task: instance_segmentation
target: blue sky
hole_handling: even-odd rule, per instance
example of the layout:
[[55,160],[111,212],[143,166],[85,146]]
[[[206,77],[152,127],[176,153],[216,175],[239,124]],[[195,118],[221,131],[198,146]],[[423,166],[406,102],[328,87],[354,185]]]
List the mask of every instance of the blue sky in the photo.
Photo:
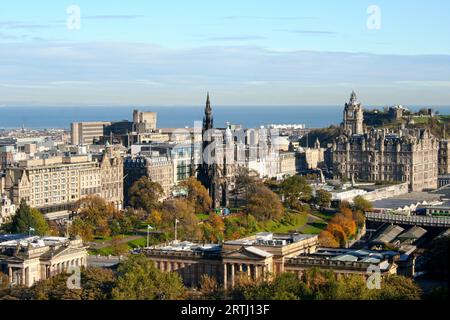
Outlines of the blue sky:
[[[282,0],[278,1],[234,0],[215,0],[121,1],[115,0],[33,1],[17,0],[0,4],[0,105],[192,105],[203,103],[206,90],[211,90],[216,104],[229,105],[334,105],[344,103],[352,89],[357,90],[363,103],[377,105],[405,104],[424,105],[450,105],[450,2],[445,0],[415,1],[356,0],[320,1]],[[68,30],[66,23],[69,16],[66,10],[71,5],[77,5],[81,11],[81,30]],[[375,4],[381,11],[381,28],[374,30],[366,27],[370,14],[366,9]]]

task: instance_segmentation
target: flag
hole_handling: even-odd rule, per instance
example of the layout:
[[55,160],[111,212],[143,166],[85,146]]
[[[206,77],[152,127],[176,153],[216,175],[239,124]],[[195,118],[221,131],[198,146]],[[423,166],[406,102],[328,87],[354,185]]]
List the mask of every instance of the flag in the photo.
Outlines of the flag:
[[32,230],[34,233],[35,229],[31,227],[29,229],[30,233]]
[[148,230],[153,230],[154,228],[152,226],[148,225]]
[[179,223],[180,222],[177,218],[175,221],[175,223]]

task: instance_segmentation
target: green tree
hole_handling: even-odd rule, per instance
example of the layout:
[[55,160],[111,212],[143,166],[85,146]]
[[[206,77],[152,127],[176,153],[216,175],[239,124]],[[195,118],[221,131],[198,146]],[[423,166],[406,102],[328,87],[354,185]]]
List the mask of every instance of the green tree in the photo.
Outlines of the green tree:
[[314,198],[315,205],[316,204],[321,208],[327,208],[331,206],[332,196],[333,195],[329,192],[325,190],[322,189],[318,189]]
[[284,209],[280,200],[278,196],[265,186],[261,185],[256,187],[255,192],[252,193],[249,198],[246,209],[247,213],[253,215],[257,220],[263,221],[273,219],[277,219],[281,218],[284,213]]
[[373,209],[373,204],[369,201],[365,199],[365,198],[361,196],[356,196],[353,201],[353,205],[354,211],[358,211],[363,212],[369,211]]
[[18,210],[13,218],[11,225],[11,231],[14,233],[27,233],[34,229],[33,233],[38,235],[43,236],[47,234],[49,230],[49,226],[47,222],[41,212],[37,209],[31,208],[27,205],[26,201],[22,199]]
[[397,275],[390,275],[383,278],[381,284],[381,290],[377,291],[376,299],[383,300],[420,300],[421,296],[421,291],[419,287],[414,283],[412,279]]
[[114,288],[116,280],[116,276],[112,270],[103,268],[93,268],[89,267],[89,268],[82,270],[81,278],[82,292],[82,300],[108,300],[112,299],[112,289]]
[[129,190],[130,205],[135,209],[140,209],[144,210],[149,215],[154,209],[158,209],[160,206],[159,200],[160,200],[164,193],[163,189],[159,183],[153,181],[147,177],[143,177],[135,182]]
[[69,289],[67,285],[67,281],[69,276],[68,274],[60,274],[56,276],[43,281],[37,282],[31,289],[32,295],[32,299],[35,300],[82,300],[82,289]]
[[312,198],[312,188],[308,183],[305,177],[296,176],[292,176],[283,181],[280,186],[280,193],[284,196],[286,205],[291,208],[295,209],[299,207],[300,201],[305,202],[309,202]]
[[117,285],[112,291],[112,295],[115,300],[174,300],[181,299],[186,292],[180,277],[177,273],[164,273],[155,268],[154,262],[142,255],[133,255],[119,265],[118,274]]

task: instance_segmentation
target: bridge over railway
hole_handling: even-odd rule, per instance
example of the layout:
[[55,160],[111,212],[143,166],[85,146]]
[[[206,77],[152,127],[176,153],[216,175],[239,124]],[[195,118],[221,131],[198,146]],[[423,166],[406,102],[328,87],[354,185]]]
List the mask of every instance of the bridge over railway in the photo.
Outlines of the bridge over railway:
[[367,221],[407,225],[435,227],[450,228],[450,217],[444,217],[422,216],[412,216],[398,215],[386,213],[366,212],[365,214]]

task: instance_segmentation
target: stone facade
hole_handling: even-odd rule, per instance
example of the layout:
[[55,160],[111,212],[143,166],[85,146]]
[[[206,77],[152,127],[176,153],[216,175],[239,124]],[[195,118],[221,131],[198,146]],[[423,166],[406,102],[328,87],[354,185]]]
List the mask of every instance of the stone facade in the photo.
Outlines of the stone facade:
[[202,275],[208,275],[215,278],[218,282],[226,288],[232,288],[235,284],[238,276],[245,275],[254,279],[259,279],[285,272],[284,264],[287,259],[303,254],[315,252],[319,244],[317,235],[282,234],[270,234],[266,233],[243,239],[225,242],[221,245],[199,245],[187,242],[183,242],[169,245],[143,249],[143,253],[154,262],[156,267],[162,271],[179,273],[187,286],[199,286]]
[[439,151],[438,160],[439,166],[438,171],[439,169],[439,175],[446,175],[450,174],[450,140],[441,140],[439,143]]
[[19,205],[21,199],[25,199],[30,206],[39,209],[44,213],[66,212],[73,210],[75,204],[81,199],[91,195],[97,195],[102,197],[107,201],[115,204],[117,208],[121,208],[123,203],[123,166],[121,156],[107,149],[98,159],[93,159],[89,156],[57,157],[46,159],[41,159],[22,161],[16,166],[7,169],[5,180],[5,191],[15,205]]
[[[343,124],[345,133],[337,138],[332,147],[334,177],[367,181],[388,181],[407,182],[410,186],[410,190],[415,191],[437,188],[438,168],[438,153],[439,145],[437,140],[427,129],[415,130],[403,128],[395,131],[384,129],[375,129],[360,131],[363,126],[362,121],[358,115],[362,106],[356,101],[356,97],[353,93],[349,104],[346,104],[346,110]],[[350,116],[349,112],[355,113]]]
[[49,237],[29,237],[21,235],[0,235],[0,272],[8,276],[8,285],[30,287],[37,282],[54,276],[63,273],[68,272],[69,268],[79,268],[87,266],[87,249],[83,244],[82,240],[70,240],[65,238]]
[[3,194],[1,199],[0,200],[0,226],[4,223],[9,222],[15,214],[16,212],[16,207],[6,195],[7,194]]
[[[165,197],[169,196],[171,191],[175,184],[174,175],[174,165],[172,160],[167,156],[149,157],[139,156],[134,158],[130,157],[124,160],[125,184],[125,190],[129,190],[134,183],[143,177],[147,177],[161,185],[164,191]],[[126,194],[124,198],[128,198]]]

